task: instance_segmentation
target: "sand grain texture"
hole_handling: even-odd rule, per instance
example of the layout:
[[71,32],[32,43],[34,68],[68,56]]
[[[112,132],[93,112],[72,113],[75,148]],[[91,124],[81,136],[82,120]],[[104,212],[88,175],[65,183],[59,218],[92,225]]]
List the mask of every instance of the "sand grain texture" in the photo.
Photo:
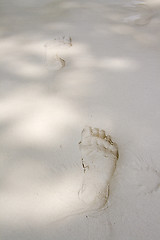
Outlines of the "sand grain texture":
[[[159,66],[160,58],[160,30],[160,0],[135,1],[123,0],[108,1],[100,0],[76,1],[36,0],[6,0],[0,2],[0,50],[1,54],[0,65],[1,78],[0,85],[0,240],[45,240],[80,239],[113,240],[159,240],[160,232],[159,224],[160,220],[159,207],[160,190],[159,131],[160,113],[159,109],[160,95],[160,70]],[[82,129],[87,125],[106,130],[118,145],[119,155],[115,171],[111,180],[109,196],[106,207],[103,211],[87,212],[71,216],[58,221],[63,216],[69,215],[79,207],[75,202],[74,193],[81,188],[81,180],[84,173],[78,144]]]

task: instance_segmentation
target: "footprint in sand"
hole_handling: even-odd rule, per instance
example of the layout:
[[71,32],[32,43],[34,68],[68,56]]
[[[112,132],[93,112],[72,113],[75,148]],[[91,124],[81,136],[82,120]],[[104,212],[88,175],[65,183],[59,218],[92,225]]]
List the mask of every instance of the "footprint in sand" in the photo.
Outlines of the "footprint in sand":
[[118,158],[118,148],[116,143],[114,143],[109,135],[106,135],[105,131],[97,128],[85,127],[82,132],[81,136],[81,140],[79,144],[80,149],[82,158],[82,171],[77,171],[75,175],[71,176],[72,169],[69,168],[69,176],[66,178],[68,183],[64,188],[62,183],[62,188],[58,187],[57,191],[54,190],[55,198],[53,198],[53,203],[51,212],[55,213],[54,214],[53,219],[54,222],[66,219],[66,218],[81,214],[84,214],[89,217],[102,215],[102,214],[107,206],[106,204],[109,196],[109,190],[110,182],[115,171],[116,165]]
[[45,49],[45,64],[49,70],[59,70],[65,66],[66,64],[65,56],[66,56],[68,52],[68,47],[69,49],[72,45],[72,41],[71,37],[67,37],[64,36],[60,37],[55,37],[53,40],[49,41],[44,45]]
[[140,193],[146,195],[151,194],[158,191],[160,188],[160,172],[154,168],[150,167],[152,166],[146,165],[144,162],[143,166],[139,167],[140,168],[135,168],[136,172],[135,173],[137,181],[137,186],[139,190]]
[[114,172],[116,167],[116,163],[118,159],[118,148],[116,143],[114,143],[109,135],[106,136],[105,130],[100,130],[96,128],[87,127],[82,131],[81,142],[79,143],[82,157],[82,164],[84,172],[82,186],[79,192],[79,197],[83,202],[88,209],[88,206],[90,210],[95,210],[100,209],[104,207],[107,201],[109,194],[109,186],[111,178]]
[[125,13],[123,21],[124,23],[133,24],[141,26],[145,25],[149,23],[153,15],[152,11],[149,6],[144,3],[146,2],[140,1],[133,1],[128,4],[126,4],[124,5],[124,9]]

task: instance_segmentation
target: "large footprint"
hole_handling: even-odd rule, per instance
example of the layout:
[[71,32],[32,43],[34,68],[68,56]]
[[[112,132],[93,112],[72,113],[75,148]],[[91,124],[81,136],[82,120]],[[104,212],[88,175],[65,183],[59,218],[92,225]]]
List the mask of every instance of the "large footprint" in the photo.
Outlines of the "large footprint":
[[84,176],[82,186],[79,192],[79,197],[84,203],[88,205],[90,210],[96,210],[104,207],[107,201],[109,194],[109,184],[116,167],[116,163],[118,159],[118,148],[116,143],[114,143],[109,135],[107,137],[104,130],[100,130],[97,128],[86,127],[82,132],[80,146],[82,158],[82,164],[84,171]]

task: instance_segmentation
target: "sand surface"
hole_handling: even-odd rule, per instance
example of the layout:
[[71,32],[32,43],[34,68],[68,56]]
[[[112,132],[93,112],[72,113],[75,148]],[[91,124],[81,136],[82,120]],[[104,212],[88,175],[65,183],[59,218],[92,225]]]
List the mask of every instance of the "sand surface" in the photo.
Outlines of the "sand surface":
[[[77,0],[73,1],[57,0],[0,0],[0,157],[0,240],[60,240],[64,239],[81,240],[159,240],[160,234],[160,153],[159,149],[160,137],[160,111],[159,107],[160,97],[160,0],[135,1],[123,0],[118,1],[100,0]],[[80,187],[82,174],[81,156],[78,144],[80,140],[82,128],[87,125],[103,129],[113,137],[119,148],[119,158],[116,169],[110,185],[110,194],[106,209],[92,213],[74,214],[77,208],[77,204],[74,198]]]

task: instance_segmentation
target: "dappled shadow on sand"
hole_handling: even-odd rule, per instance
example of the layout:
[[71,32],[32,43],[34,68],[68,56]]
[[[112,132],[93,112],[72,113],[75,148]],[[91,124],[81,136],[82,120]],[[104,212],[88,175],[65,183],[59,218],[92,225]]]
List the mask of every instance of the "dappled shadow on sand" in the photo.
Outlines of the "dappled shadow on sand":
[[[3,240],[31,239],[54,239],[53,226],[47,228],[45,217],[49,215],[50,221],[52,220],[51,206],[57,207],[57,216],[68,208],[67,196],[58,206],[55,198],[56,192],[67,191],[68,184],[76,188],[75,184],[80,184],[81,169],[78,142],[80,138],[80,133],[84,125],[95,125],[107,129],[119,140],[123,134],[130,137],[134,136],[132,130],[128,131],[131,125],[137,127],[137,134],[141,133],[152,136],[153,132],[150,127],[150,121],[154,126],[160,122],[154,118],[155,114],[154,107],[158,101],[159,91],[157,87],[158,82],[157,77],[159,72],[153,62],[152,52],[156,53],[160,37],[156,27],[159,22],[157,14],[160,6],[145,8],[141,6],[134,9],[130,6],[123,9],[118,5],[72,1],[68,2],[63,1],[43,2],[23,5],[19,2],[11,3],[7,1],[0,3],[2,27],[0,33],[1,37],[0,44],[1,57],[0,64],[1,79],[0,86],[0,143],[1,147],[0,160],[0,188],[1,194],[0,206],[3,210],[0,219]],[[58,72],[46,69],[45,49],[44,44],[57,36],[70,35],[73,41],[73,45],[65,55],[66,66]],[[59,232],[57,239],[67,238],[80,221],[73,218],[64,231]],[[88,225],[86,217],[82,216],[84,223],[81,228],[77,228],[77,237],[80,230],[85,232]],[[143,18],[139,20],[128,17],[136,13]],[[155,53],[154,57],[159,62],[159,58]],[[63,222],[58,227],[65,228]],[[152,96],[151,92],[154,93],[154,99],[150,100]],[[149,86],[152,80],[153,85]],[[68,197],[69,192],[65,192]],[[144,124],[144,115],[146,119]]]

